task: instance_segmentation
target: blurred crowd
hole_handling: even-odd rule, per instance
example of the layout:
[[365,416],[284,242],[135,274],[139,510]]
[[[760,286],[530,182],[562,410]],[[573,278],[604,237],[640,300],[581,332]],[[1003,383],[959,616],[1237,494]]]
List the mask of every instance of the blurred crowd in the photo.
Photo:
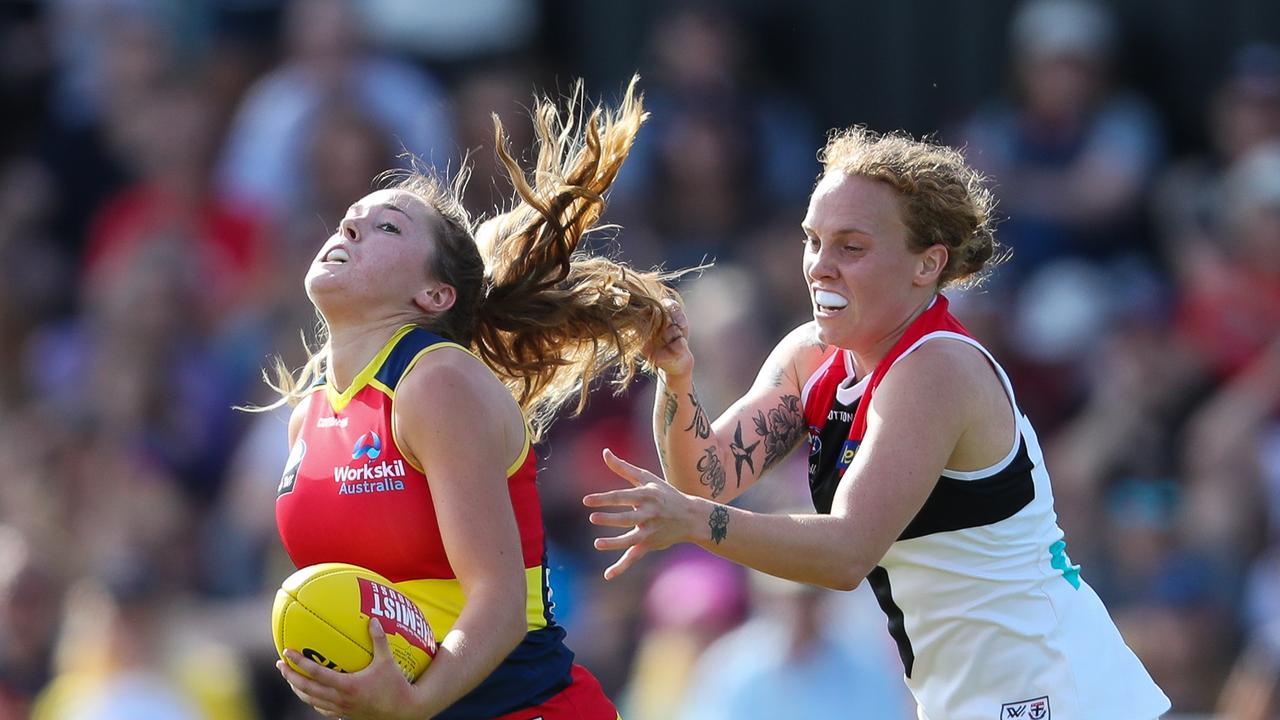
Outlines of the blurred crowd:
[[[274,532],[274,491],[286,458],[286,413],[250,414],[232,408],[271,401],[259,373],[275,353],[296,367],[317,320],[301,288],[306,265],[350,204],[407,151],[443,172],[456,171],[468,150],[474,173],[465,198],[473,213],[492,213],[510,197],[494,157],[491,112],[500,116],[526,159],[532,92],[559,94],[589,69],[595,44],[555,45],[546,25],[568,2],[347,0],[10,0],[0,6],[0,252],[25,253],[0,279],[0,720],[312,718],[275,672],[268,622],[272,593],[292,569]],[[1116,67],[1127,29],[1106,7],[1073,0],[1034,0],[1008,8],[1006,89],[933,121],[940,141],[957,144],[992,180],[1004,219],[997,232],[1008,256],[986,286],[954,297],[959,316],[1003,363],[1042,439],[1070,551],[1178,712],[1250,720],[1280,718],[1280,46],[1246,41],[1212,65],[1221,70],[1204,102],[1203,137],[1183,148],[1171,143],[1167,113]],[[602,446],[652,468],[652,385],[640,380],[620,397],[600,390],[582,418],[559,421],[542,450],[541,484],[557,613],[581,662],[598,675],[629,720],[807,717],[914,718],[883,617],[863,589],[843,595],[755,576],[694,549],[655,555],[608,584],[580,496],[617,484],[598,459]],[[621,227],[593,238],[594,247],[641,267],[715,266],[679,286],[689,308],[701,398],[714,413],[740,396],[777,338],[808,317],[799,228],[825,129],[861,119],[832,116],[766,71],[774,48],[750,40],[737,9],[701,1],[664,5],[644,27],[637,69],[652,117],[620,177],[605,218]],[[758,510],[794,510],[808,503],[803,462],[793,457],[740,502]],[[587,93],[616,99],[626,76]]]

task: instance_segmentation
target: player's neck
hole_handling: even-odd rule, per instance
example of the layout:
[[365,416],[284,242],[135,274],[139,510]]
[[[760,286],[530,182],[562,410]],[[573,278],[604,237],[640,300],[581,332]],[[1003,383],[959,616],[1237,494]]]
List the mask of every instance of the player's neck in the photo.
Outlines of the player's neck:
[[879,338],[876,342],[865,349],[851,349],[853,358],[856,377],[860,379],[870,374],[875,368],[889,353],[903,336],[910,325],[932,305],[936,293],[932,293],[927,297],[916,303],[911,311],[893,330]]
[[364,323],[357,325],[330,325],[329,333],[328,379],[339,392],[347,389],[355,379],[356,375],[366,366],[399,328],[406,324],[406,320],[402,318],[388,318],[381,321]]

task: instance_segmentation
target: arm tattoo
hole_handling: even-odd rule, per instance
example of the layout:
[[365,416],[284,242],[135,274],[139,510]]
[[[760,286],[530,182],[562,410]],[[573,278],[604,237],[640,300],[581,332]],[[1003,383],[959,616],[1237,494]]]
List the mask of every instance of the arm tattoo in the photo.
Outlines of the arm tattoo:
[[767,413],[758,410],[754,421],[757,434],[763,438],[765,445],[765,455],[762,472],[787,455],[798,443],[804,434],[805,426],[798,395],[785,395],[778,406]]
[[665,434],[670,428],[678,410],[678,396],[663,386],[662,391],[664,396],[663,413],[663,433]]
[[753,474],[755,472],[753,454],[756,447],[760,444],[759,440],[749,446],[745,446],[742,437],[742,423],[738,422],[734,434],[734,438],[728,447],[734,457],[737,486],[741,487],[741,466],[745,462]]
[[711,537],[712,541],[718,544],[727,536],[727,527],[729,520],[729,515],[726,508],[721,505],[717,505],[711,512],[708,523],[711,531]]
[[771,387],[777,388],[782,386],[785,375],[785,367],[776,367],[771,378]]
[[695,413],[690,425],[684,429],[686,431],[693,430],[696,436],[701,439],[707,439],[710,435],[710,421],[705,411],[694,393],[689,393],[688,396],[693,404]]
[[699,480],[702,485],[710,487],[712,500],[723,492],[725,484],[725,472],[723,466],[714,446],[706,448],[703,455],[698,461],[696,467],[700,475]]

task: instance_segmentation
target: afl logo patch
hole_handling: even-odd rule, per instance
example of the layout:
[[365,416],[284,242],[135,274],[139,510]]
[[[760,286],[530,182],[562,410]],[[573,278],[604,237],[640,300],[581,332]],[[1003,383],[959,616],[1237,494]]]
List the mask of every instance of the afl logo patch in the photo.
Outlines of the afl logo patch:
[[998,720],[1051,720],[1049,702],[1047,695],[1037,698],[1002,705]]
[[295,444],[292,449],[283,474],[277,489],[277,494],[279,495],[289,492],[293,489],[300,466],[307,449],[305,441],[300,438]]

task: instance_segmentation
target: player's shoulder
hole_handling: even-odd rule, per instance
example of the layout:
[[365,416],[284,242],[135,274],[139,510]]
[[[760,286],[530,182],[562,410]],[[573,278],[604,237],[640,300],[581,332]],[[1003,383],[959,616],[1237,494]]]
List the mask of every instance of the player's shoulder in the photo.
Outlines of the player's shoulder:
[[440,347],[426,354],[406,371],[396,390],[394,412],[403,415],[407,413],[418,419],[432,421],[451,419],[455,422],[461,418],[496,418],[509,411],[519,414],[519,409],[508,390],[488,366],[473,354],[459,347],[450,345]]
[[959,403],[961,407],[981,396],[990,389],[999,389],[1000,381],[993,371],[989,357],[976,345],[961,339],[941,337],[923,343],[895,362],[890,372],[886,372],[881,388],[885,395],[915,395],[942,403]]
[[796,327],[780,340],[773,352],[774,362],[790,364],[795,370],[797,377],[801,383],[814,372],[815,372],[834,349],[820,339],[816,322],[808,321]]

